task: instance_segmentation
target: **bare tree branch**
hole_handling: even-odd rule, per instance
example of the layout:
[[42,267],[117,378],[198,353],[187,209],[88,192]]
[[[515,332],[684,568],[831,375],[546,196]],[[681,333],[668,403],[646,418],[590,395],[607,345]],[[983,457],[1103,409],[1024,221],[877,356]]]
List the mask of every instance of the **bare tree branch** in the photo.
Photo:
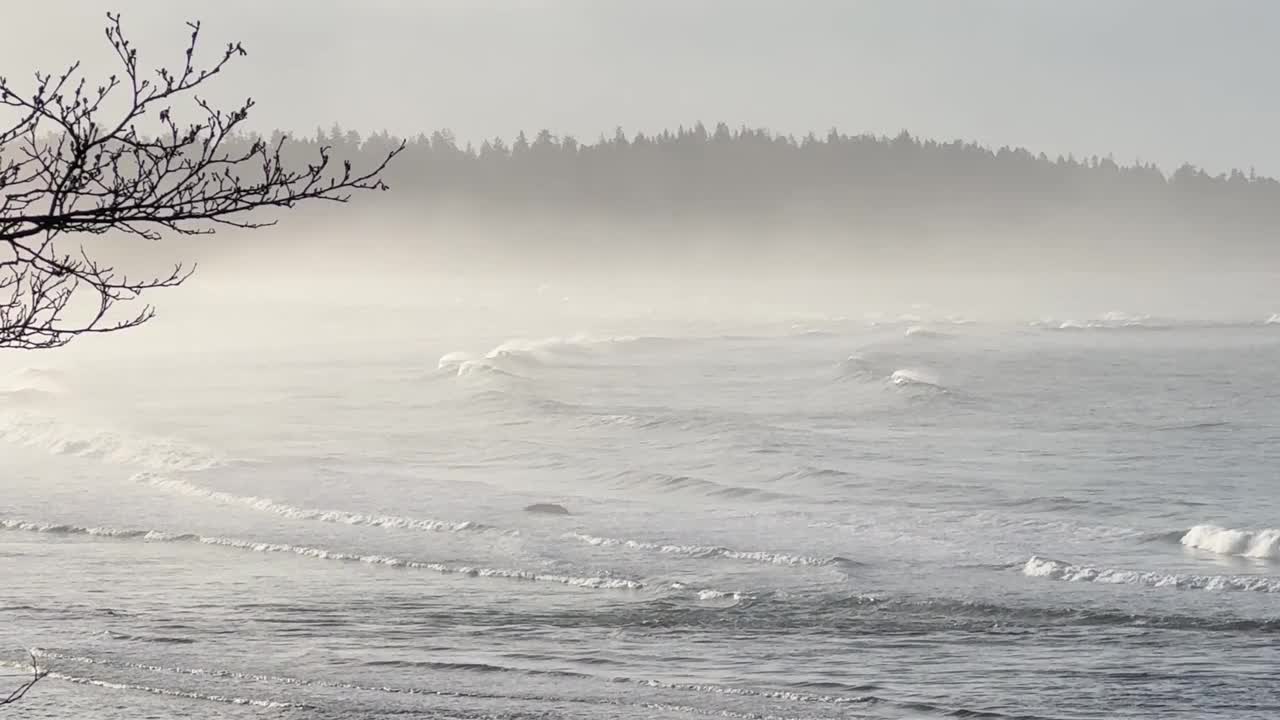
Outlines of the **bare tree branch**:
[[[135,301],[147,290],[177,286],[190,277],[191,270],[180,265],[163,275],[134,279],[99,260],[81,244],[67,246],[71,238],[117,233],[155,242],[167,234],[207,235],[222,227],[254,229],[274,224],[255,211],[292,207],[303,201],[347,202],[354,191],[387,189],[379,176],[405,146],[399,145],[368,171],[355,171],[348,162],[334,168],[328,148],[321,148],[315,161],[300,169],[290,168],[281,157],[285,140],[272,144],[249,138],[242,128],[255,102],[251,98],[230,109],[217,108],[195,93],[229,64],[247,53],[239,43],[228,44],[210,65],[197,64],[201,27],[190,22],[190,38],[180,67],[143,71],[118,15],[108,13],[105,35],[122,69],[95,88],[90,88],[76,63],[58,76],[35,73],[35,91],[22,93],[0,76],[0,112],[7,110],[16,118],[0,126],[0,348],[37,349],[61,347],[80,335],[112,332],[141,325],[155,316],[150,305],[118,315],[113,307]],[[195,120],[183,123],[176,118],[175,103],[185,101]],[[124,99],[117,115],[107,110],[111,99]]]
[[0,708],[15,703],[22,699],[27,693],[34,686],[47,675],[47,671],[40,667],[35,652],[30,652],[31,670],[31,676],[17,688],[5,696],[0,695]]

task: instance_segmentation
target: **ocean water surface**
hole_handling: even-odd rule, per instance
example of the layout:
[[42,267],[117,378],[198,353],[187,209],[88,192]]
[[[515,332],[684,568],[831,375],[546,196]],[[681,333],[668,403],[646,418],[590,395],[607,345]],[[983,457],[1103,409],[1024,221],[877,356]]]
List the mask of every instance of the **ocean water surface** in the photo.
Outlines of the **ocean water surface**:
[[[23,717],[403,718],[1277,718],[1280,710],[1280,326],[1258,322],[1176,323],[1122,315],[1000,324],[931,317],[692,328],[667,333],[597,331],[553,337],[496,331],[279,351],[137,353],[94,364],[69,354],[8,354],[0,368],[0,642],[3,679],[15,682],[28,647],[51,673],[15,711]],[[568,514],[526,511],[537,503],[561,505]]]

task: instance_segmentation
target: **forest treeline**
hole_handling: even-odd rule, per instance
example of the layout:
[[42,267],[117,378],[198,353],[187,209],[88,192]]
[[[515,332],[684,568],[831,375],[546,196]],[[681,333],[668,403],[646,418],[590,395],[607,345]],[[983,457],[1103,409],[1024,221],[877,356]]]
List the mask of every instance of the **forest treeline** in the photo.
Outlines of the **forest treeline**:
[[[651,221],[802,222],[843,231],[878,230],[902,234],[940,235],[964,230],[1061,231],[1104,235],[1153,233],[1223,239],[1229,236],[1265,239],[1280,227],[1280,181],[1238,170],[1216,175],[1187,164],[1168,173],[1149,163],[1118,163],[1109,157],[1051,157],[1020,148],[993,149],[972,142],[923,140],[905,132],[893,137],[836,132],[795,137],[757,128],[695,125],[651,135],[622,132],[587,143],[544,130],[534,134],[462,145],[447,130],[412,137],[385,177],[394,190],[382,201],[410,212],[565,213]],[[301,160],[313,158],[318,146],[328,146],[337,160],[350,160],[358,167],[375,162],[402,140],[382,132],[367,137],[335,126],[309,137],[292,137],[286,147]]]

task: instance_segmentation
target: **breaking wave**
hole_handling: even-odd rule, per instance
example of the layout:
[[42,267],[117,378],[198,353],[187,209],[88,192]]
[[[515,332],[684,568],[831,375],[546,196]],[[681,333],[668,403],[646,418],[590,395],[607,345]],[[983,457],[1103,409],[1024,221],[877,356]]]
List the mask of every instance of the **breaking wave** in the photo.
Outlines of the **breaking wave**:
[[437,366],[439,370],[449,372],[457,373],[463,364],[477,360],[474,355],[467,352],[460,351],[446,354],[439,359]]
[[188,543],[228,548],[251,552],[289,554],[316,559],[405,569],[433,571],[440,574],[503,579],[517,581],[550,583],[594,589],[640,590],[645,586],[639,581],[603,574],[592,576],[575,576],[562,574],[417,561],[382,555],[365,555],[335,551],[314,547],[191,534],[173,534],[150,530],[124,530],[43,524],[0,519],[0,529],[32,532],[142,540],[148,542]]
[[866,380],[871,379],[877,376],[877,371],[873,364],[867,359],[861,355],[854,354],[841,361],[838,367],[838,375],[843,378]]
[[0,441],[44,450],[53,454],[87,458],[115,464],[138,466],[160,471],[199,471],[217,467],[222,461],[210,453],[194,446],[170,439],[131,434],[88,427],[82,427],[27,413],[0,413]]
[[58,371],[36,367],[27,367],[0,378],[0,399],[15,400],[36,400],[61,396],[67,394],[68,390],[64,375]]
[[1187,547],[1219,554],[1262,559],[1280,559],[1280,529],[1247,530],[1222,528],[1214,525],[1197,525],[1185,533],[1180,540],[1181,544]]
[[919,325],[914,325],[907,328],[904,332],[904,337],[912,339],[928,340],[929,339],[948,339],[954,336],[948,333],[932,329]]
[[945,389],[936,375],[927,371],[915,369],[900,369],[895,371],[890,375],[889,380],[893,385],[901,387],[919,387],[937,390]]
[[1280,324],[1280,313],[1273,314],[1263,320],[1253,319],[1199,319],[1160,317],[1144,314],[1133,314],[1121,312],[1109,312],[1093,318],[1075,319],[1045,317],[1030,323],[1031,327],[1042,330],[1061,331],[1105,330],[1171,330],[1186,329],[1203,330],[1264,327]]
[[1160,588],[1171,588],[1181,590],[1229,591],[1245,591],[1271,593],[1280,593],[1280,578],[1257,576],[1197,575],[1171,574],[1074,565],[1033,555],[1022,568],[1023,575],[1062,581],[1136,585]]
[[584,359],[594,353],[625,345],[637,344],[646,339],[629,336],[611,337],[597,337],[582,334],[574,336],[537,339],[512,339],[503,342],[482,355],[464,351],[449,352],[438,360],[438,369],[463,376],[481,373],[517,374],[518,370],[541,365],[561,364]]
[[597,547],[621,547],[700,559],[715,559],[719,558],[787,566],[825,566],[839,564],[845,561],[841,558],[819,558],[762,551],[740,551],[718,546],[679,545],[657,543],[597,536],[574,532],[564,537]]
[[11,531],[21,531],[60,535],[80,535],[115,538],[149,538],[149,536],[159,534],[144,530],[125,530],[97,527],[82,527],[65,524],[44,524],[13,520],[0,519],[0,529]]
[[269,498],[237,495],[205,488],[180,480],[169,479],[149,473],[139,473],[132,478],[136,482],[166,491],[229,505],[238,505],[292,519],[307,520],[346,525],[439,532],[489,531],[494,528],[469,521],[456,522],[385,515],[374,515],[333,510],[308,509],[276,502]]
[[705,589],[698,592],[697,596],[700,601],[728,600],[739,601],[745,598],[743,594],[736,592],[728,592],[709,589]]
[[1080,330],[1139,329],[1168,329],[1177,326],[1176,321],[1156,318],[1146,314],[1134,314],[1112,311],[1097,317],[1083,320],[1046,318],[1031,323],[1032,327],[1048,330],[1061,330],[1065,331]]
[[500,367],[495,361],[488,359],[463,360],[455,366],[454,373],[461,378],[481,378],[485,377],[500,378],[523,379],[520,374]]
[[853,354],[841,362],[837,369],[838,379],[868,382],[885,383],[892,387],[908,389],[943,392],[948,391],[936,373],[925,369],[908,367],[889,370],[894,365],[879,365],[860,354]]

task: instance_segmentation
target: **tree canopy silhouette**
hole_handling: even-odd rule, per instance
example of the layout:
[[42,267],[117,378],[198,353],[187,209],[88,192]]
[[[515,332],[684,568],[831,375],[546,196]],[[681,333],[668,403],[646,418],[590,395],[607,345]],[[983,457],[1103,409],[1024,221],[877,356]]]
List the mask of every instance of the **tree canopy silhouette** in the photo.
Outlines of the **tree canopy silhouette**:
[[257,212],[268,208],[290,208],[303,201],[346,202],[353,191],[387,189],[380,176],[403,146],[393,145],[359,172],[347,161],[334,160],[327,146],[313,148],[310,160],[289,164],[282,155],[286,139],[245,141],[242,127],[255,103],[251,99],[231,108],[216,108],[196,92],[246,52],[239,43],[228,44],[208,65],[197,62],[201,25],[190,23],[190,39],[179,65],[146,71],[122,27],[120,15],[108,14],[105,35],[121,68],[100,85],[90,85],[77,62],[59,75],[36,72],[33,90],[21,90],[0,76],[0,348],[38,349],[60,347],[81,335],[116,331],[141,325],[155,315],[151,305],[116,314],[114,306],[133,302],[148,290],[180,285],[191,273],[180,264],[164,274],[135,278],[104,260],[83,238],[116,233],[154,242],[169,233],[195,235],[212,233],[220,227],[255,229],[274,223]]
[[[1103,250],[1177,243],[1202,250],[1267,251],[1280,228],[1280,182],[1245,169],[1213,174],[1188,163],[1167,172],[1148,162],[1121,163],[1109,157],[1050,156],[1025,149],[921,138],[905,132],[890,136],[829,131],[796,137],[758,128],[696,123],[654,133],[612,132],[587,142],[543,131],[467,144],[445,130],[408,137],[405,152],[386,176],[398,189],[387,208],[439,218],[450,212],[484,220],[544,215],[556,222],[577,217],[673,226],[723,227],[746,235],[768,226],[782,229],[772,237],[791,246],[858,250],[896,243],[898,247],[945,247],[960,252],[988,237],[1032,253],[1052,245]],[[384,132],[364,136],[338,126],[294,139],[293,152],[314,152],[317,147],[331,147],[335,157],[366,163],[402,141]],[[645,241],[657,245],[670,241],[669,253],[680,252],[680,234],[656,232]],[[610,237],[590,242],[626,242]]]

